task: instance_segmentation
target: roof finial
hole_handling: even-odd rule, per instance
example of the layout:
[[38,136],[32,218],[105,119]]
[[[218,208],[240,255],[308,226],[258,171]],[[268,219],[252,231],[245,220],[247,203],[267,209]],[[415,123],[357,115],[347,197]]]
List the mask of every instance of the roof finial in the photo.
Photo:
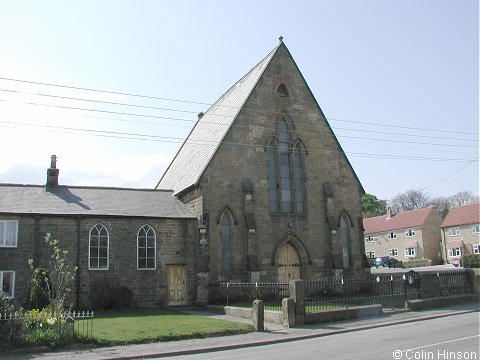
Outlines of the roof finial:
[[279,42],[282,43],[283,43],[283,36],[280,36],[279,38]]

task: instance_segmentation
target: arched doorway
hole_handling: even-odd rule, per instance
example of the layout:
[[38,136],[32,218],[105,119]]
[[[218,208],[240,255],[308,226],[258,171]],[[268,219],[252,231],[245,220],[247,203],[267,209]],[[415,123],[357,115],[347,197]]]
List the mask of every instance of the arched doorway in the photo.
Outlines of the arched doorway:
[[298,254],[296,250],[291,243],[287,242],[281,246],[278,250],[277,260],[278,276],[278,282],[288,282],[291,280],[300,279],[301,270],[300,259]]

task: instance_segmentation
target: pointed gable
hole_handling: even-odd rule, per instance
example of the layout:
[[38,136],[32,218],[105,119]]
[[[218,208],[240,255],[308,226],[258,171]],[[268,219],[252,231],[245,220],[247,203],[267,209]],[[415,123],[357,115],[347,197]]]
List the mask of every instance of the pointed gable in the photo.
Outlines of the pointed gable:
[[211,106],[203,116],[199,119],[173,160],[155,188],[173,190],[176,194],[196,184],[202,174],[231,127],[243,105],[247,100],[267,66],[283,42],[276,47],[270,53],[236,83]]
[[440,227],[449,227],[470,224],[475,224],[480,223],[480,204],[472,204],[455,207],[450,208],[449,212]]

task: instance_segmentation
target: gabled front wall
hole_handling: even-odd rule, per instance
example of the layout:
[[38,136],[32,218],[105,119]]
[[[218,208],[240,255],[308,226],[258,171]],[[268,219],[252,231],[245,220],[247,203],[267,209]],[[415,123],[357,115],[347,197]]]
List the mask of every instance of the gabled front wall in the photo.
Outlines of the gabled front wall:
[[[467,224],[461,225],[442,228],[442,239],[444,243],[443,255],[446,262],[451,263],[455,259],[457,259],[469,254],[480,253],[480,232],[476,232],[476,229],[478,229],[478,223],[474,224]],[[461,255],[459,256],[449,256],[449,249],[459,242],[463,243],[460,247]],[[450,228],[458,228],[460,234],[456,235],[450,235]]]
[[[209,276],[211,280],[275,280],[277,276],[276,253],[280,245],[290,241],[300,256],[302,278],[315,279],[334,273],[332,259],[336,259],[337,268],[341,267],[341,247],[338,243],[336,225],[345,212],[351,221],[350,236],[351,241],[350,256],[351,271],[361,272],[362,256],[364,252],[363,235],[361,227],[361,187],[339,146],[336,142],[318,107],[286,50],[281,47],[269,65],[198,183],[203,195],[203,212],[208,214]],[[277,122],[284,113],[293,124],[295,134],[305,145],[307,153],[304,157],[305,212],[301,214],[290,214],[271,213],[268,206],[268,174],[266,144],[275,133]],[[220,217],[226,209],[232,216],[232,273],[222,273],[221,264]],[[256,233],[248,232],[245,220],[245,212],[253,212],[256,224]],[[253,185],[252,200],[243,191],[242,182],[243,177],[250,178]],[[282,83],[286,84],[289,93],[289,97],[279,97],[274,90]],[[328,205],[323,186],[327,181],[332,185],[333,193]],[[331,230],[326,216],[334,217],[336,222]]]
[[[72,291],[66,302],[78,308],[90,308],[90,293],[95,290],[90,286],[96,281],[116,282],[132,290],[134,303],[138,306],[163,306],[167,304],[167,289],[166,266],[175,264],[184,265],[186,269],[186,303],[192,303],[195,299],[196,280],[197,224],[195,219],[122,218],[106,217],[30,216],[23,215],[12,216],[0,215],[0,220],[9,219],[18,220],[18,239],[16,248],[0,248],[0,271],[15,270],[15,290],[14,299],[17,304],[23,305],[27,303],[31,271],[28,264],[28,259],[34,259],[37,267],[46,267],[49,257],[49,249],[45,243],[44,238],[46,233],[51,233],[53,238],[58,239],[63,250],[68,250],[68,263],[79,266],[78,277],[72,287]],[[89,238],[90,230],[97,224],[105,225],[109,233],[109,265],[107,270],[89,270],[88,263]],[[145,224],[150,225],[156,232],[156,268],[152,270],[137,270],[137,232]]]

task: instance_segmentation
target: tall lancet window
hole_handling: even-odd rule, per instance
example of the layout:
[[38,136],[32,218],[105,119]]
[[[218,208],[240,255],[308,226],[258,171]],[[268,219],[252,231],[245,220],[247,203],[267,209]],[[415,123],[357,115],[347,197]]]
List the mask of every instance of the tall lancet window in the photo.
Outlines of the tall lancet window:
[[292,126],[285,116],[278,121],[275,139],[272,139],[267,146],[268,174],[269,204],[270,212],[293,213],[304,213],[304,179],[303,158],[305,151],[299,140],[294,146]]
[[343,265],[343,269],[349,269],[350,265],[350,227],[351,227],[349,219],[347,215],[343,214],[340,220],[339,233],[339,238],[342,245]]
[[221,233],[222,255],[222,273],[231,273],[231,223],[230,218],[227,212],[225,211],[222,216],[221,221]]

